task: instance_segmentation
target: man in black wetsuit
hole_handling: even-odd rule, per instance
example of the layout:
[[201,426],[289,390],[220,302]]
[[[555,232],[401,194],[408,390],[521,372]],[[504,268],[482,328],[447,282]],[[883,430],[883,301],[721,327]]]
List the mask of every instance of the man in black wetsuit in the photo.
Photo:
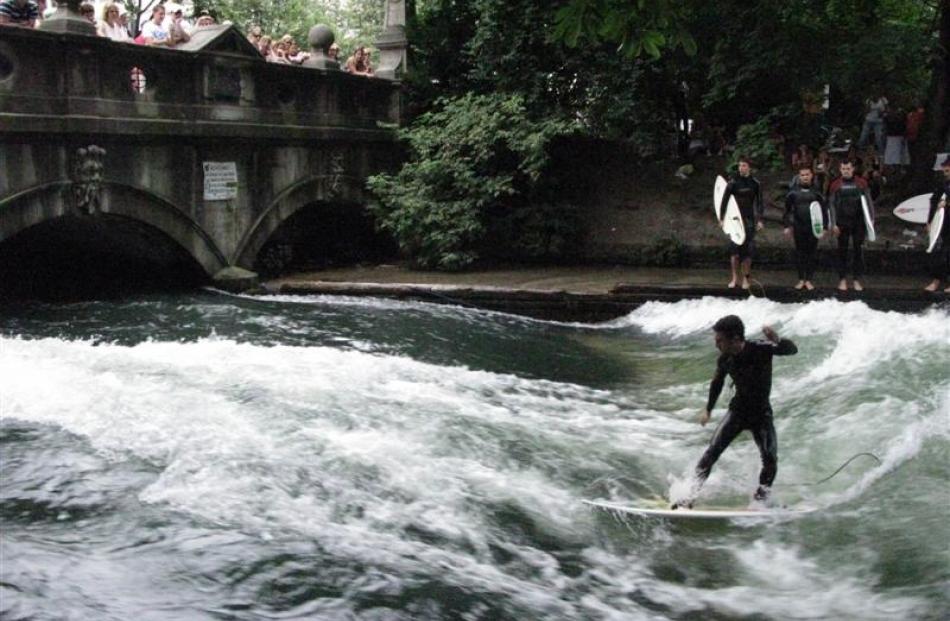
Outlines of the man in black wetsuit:
[[861,177],[856,175],[854,162],[849,160],[841,163],[840,168],[841,176],[833,182],[829,190],[830,216],[833,234],[838,239],[838,265],[840,281],[838,287],[839,291],[847,291],[848,287],[846,278],[848,263],[849,238],[853,246],[853,286],[856,291],[863,291],[861,280],[865,269],[863,250],[863,245],[866,238],[866,225],[861,200],[863,196],[868,203],[870,215],[874,219],[874,208],[867,182]]
[[[696,466],[696,485],[691,494],[696,495],[722,453],[743,430],[749,430],[759,450],[762,464],[758,487],[754,495],[755,501],[766,502],[777,472],[777,442],[770,399],[772,376],[772,357],[797,354],[797,347],[789,339],[781,339],[769,325],[762,328],[767,341],[745,341],[744,326],[740,318],[734,315],[722,317],[713,327],[716,347],[721,352],[710,388],[706,406],[700,415],[700,423],[705,426],[721,392],[727,375],[733,379],[735,394],[707,449]],[[674,502],[672,509],[692,506],[692,498]]]
[[950,207],[950,156],[947,156],[941,164],[943,176],[942,184],[937,187],[930,200],[931,205],[925,230],[929,232],[930,223],[939,208],[944,207],[944,218],[938,246],[934,249],[931,269],[933,280],[924,290],[932,292],[938,291],[941,279],[945,285],[944,293],[950,293],[950,215],[947,211]]
[[784,218],[784,233],[786,237],[794,237],[799,281],[794,287],[798,290],[804,288],[810,291],[814,289],[812,279],[816,268],[818,239],[813,233],[810,208],[812,202],[818,202],[821,206],[823,226],[826,231],[829,225],[829,216],[825,199],[813,185],[814,176],[809,163],[800,167],[798,175],[799,184],[787,194]]
[[727,205],[730,197],[735,197],[745,227],[745,241],[740,246],[729,241],[730,253],[731,280],[728,287],[733,288],[738,285],[740,265],[742,272],[742,289],[749,289],[749,278],[755,247],[754,239],[756,230],[762,230],[764,209],[760,184],[751,174],[751,161],[745,156],[738,158],[738,175],[730,180],[723,195],[718,212],[720,223],[724,219]]

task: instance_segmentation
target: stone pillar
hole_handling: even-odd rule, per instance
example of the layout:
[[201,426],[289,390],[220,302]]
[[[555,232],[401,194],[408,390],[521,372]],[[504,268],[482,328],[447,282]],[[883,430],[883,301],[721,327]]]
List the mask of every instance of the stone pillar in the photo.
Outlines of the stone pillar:
[[310,52],[310,56],[303,64],[303,66],[321,69],[331,69],[340,70],[339,62],[329,57],[328,53],[330,46],[334,43],[335,37],[332,30],[327,26],[319,23],[311,28],[308,35],[308,40],[311,48]]
[[95,26],[87,20],[80,16],[79,9],[82,0],[61,0],[58,4],[56,11],[49,19],[45,19],[38,25],[40,30],[63,33],[82,34],[96,36],[97,34]]
[[406,14],[405,0],[385,0],[384,29],[375,43],[380,52],[380,64],[375,73],[377,77],[394,80],[407,70],[407,55],[408,41],[405,34]]

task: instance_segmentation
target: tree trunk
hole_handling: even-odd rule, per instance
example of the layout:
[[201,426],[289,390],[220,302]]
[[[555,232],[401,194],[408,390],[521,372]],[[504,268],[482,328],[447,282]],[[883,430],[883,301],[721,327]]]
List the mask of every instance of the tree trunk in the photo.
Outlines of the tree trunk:
[[910,186],[915,193],[921,193],[932,189],[934,175],[933,170],[934,154],[945,151],[950,133],[950,0],[941,0],[939,10],[939,34],[933,62],[933,71],[926,108],[926,116],[917,141],[913,146]]

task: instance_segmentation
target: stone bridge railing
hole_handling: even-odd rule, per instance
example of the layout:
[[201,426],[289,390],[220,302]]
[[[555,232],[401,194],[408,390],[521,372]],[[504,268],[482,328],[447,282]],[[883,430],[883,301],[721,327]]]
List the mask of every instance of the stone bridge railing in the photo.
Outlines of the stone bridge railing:
[[400,84],[395,81],[350,75],[338,70],[267,63],[235,27],[220,26],[199,30],[188,44],[172,49],[118,43],[101,37],[0,27],[0,134],[108,134],[135,137],[159,136],[248,138],[270,140],[327,140],[338,134],[357,141],[361,132],[379,132],[381,123],[394,125],[400,121]]

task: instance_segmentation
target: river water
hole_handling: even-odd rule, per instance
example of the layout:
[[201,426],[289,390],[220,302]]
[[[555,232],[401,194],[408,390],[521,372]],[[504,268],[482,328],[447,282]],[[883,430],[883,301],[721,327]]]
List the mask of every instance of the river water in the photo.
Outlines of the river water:
[[[2,451],[0,617],[7,619],[183,620],[200,619],[943,619],[950,608],[950,313],[943,307],[912,315],[874,311],[859,303],[823,301],[797,305],[716,299],[648,304],[626,317],[598,325],[556,324],[463,308],[365,299],[281,297],[259,299],[206,293],[53,306],[29,305],[0,307],[0,447]],[[785,506],[819,509],[796,519],[746,523],[673,523],[627,519],[588,509],[581,499],[643,500],[665,495],[682,482],[713,432],[696,424],[716,359],[709,328],[718,316],[739,313],[754,334],[766,321],[799,345],[798,356],[776,359],[773,398],[781,457],[775,494]],[[700,502],[744,506],[755,486],[759,457],[747,433],[722,456]],[[868,451],[882,461],[860,456],[832,480],[813,486],[854,454]],[[718,420],[731,391],[727,388],[713,417]]]

